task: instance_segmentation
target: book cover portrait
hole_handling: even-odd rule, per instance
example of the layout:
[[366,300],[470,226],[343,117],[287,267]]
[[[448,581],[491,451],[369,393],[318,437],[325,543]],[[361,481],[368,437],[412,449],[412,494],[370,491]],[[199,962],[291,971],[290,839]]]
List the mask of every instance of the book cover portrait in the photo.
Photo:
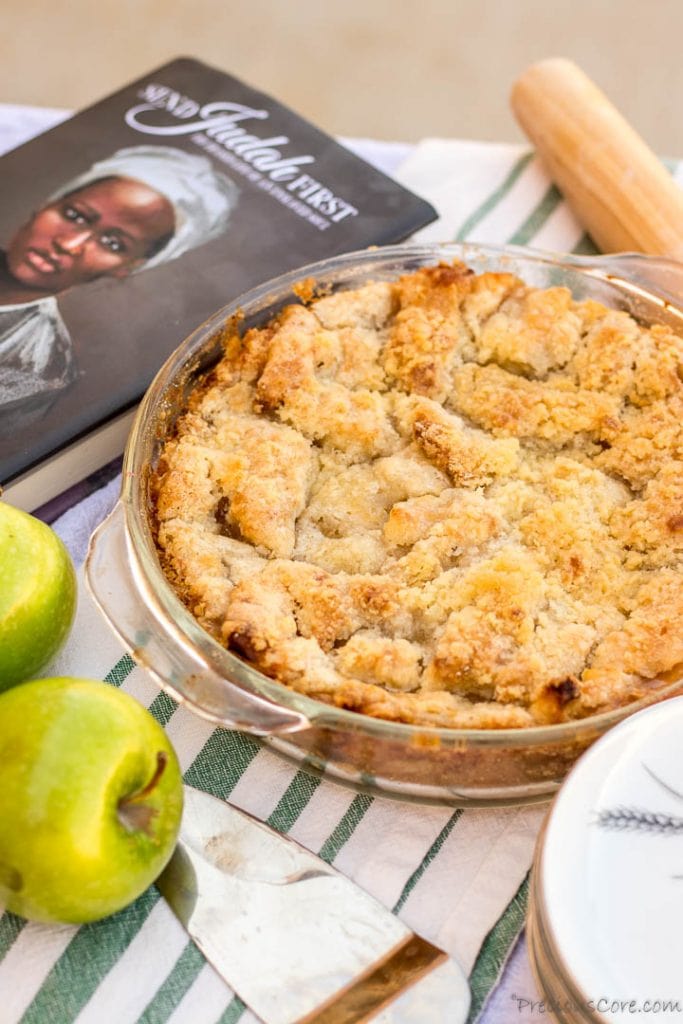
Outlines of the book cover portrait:
[[192,329],[247,288],[292,268],[339,252],[401,240],[434,217],[432,208],[269,97],[216,70],[184,58],[163,67],[0,159],[3,202],[0,211],[0,482],[6,484],[54,452],[136,403],[162,363]]

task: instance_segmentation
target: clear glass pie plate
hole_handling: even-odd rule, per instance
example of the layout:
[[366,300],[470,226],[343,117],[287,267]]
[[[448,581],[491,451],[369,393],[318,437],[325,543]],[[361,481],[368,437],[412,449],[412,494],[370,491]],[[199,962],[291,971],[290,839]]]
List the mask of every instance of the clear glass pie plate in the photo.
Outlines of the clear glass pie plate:
[[683,691],[683,666],[652,686],[651,697],[601,715],[557,725],[501,730],[451,729],[395,723],[340,709],[298,694],[264,675],[224,648],[200,626],[175,593],[162,572],[155,547],[150,482],[164,440],[171,433],[197,378],[219,358],[225,326],[238,324],[240,331],[263,324],[285,304],[297,301],[304,280],[327,290],[353,288],[372,280],[390,280],[425,265],[461,259],[478,272],[504,269],[536,287],[567,286],[577,299],[593,298],[608,306],[626,310],[645,324],[664,323],[683,332],[683,264],[631,254],[603,257],[582,257],[464,244],[429,245],[409,244],[339,256],[292,272],[241,295],[200,326],[165,362],[141,403],[126,448],[121,496],[115,510],[94,534],[86,568],[89,586],[105,617],[131,653],[176,700],[219,725],[257,735],[272,748],[307,768],[364,791],[411,800],[459,806],[529,802],[549,799],[579,755],[614,724],[649,703]]

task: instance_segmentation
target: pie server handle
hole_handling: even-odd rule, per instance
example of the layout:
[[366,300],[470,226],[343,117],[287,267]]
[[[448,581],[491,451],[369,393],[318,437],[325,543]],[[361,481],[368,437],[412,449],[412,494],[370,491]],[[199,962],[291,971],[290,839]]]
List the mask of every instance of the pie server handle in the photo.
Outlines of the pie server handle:
[[468,982],[460,966],[446,953],[414,933],[372,897],[312,853],[242,811],[193,788],[185,786],[185,808],[179,843],[171,860],[156,885],[205,957],[264,1024],[414,1024],[418,1021],[464,1024],[471,1003]]

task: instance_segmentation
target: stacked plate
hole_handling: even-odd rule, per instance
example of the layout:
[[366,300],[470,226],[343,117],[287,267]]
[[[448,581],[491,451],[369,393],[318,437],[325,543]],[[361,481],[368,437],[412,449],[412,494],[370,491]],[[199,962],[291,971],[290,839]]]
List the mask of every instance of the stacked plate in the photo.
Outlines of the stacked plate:
[[565,1024],[602,1021],[683,1020],[683,983],[681,926],[683,901],[683,698],[676,698],[640,712],[613,729],[580,759],[555,800],[539,840],[534,868],[528,928],[532,964],[546,1005],[538,1009]]

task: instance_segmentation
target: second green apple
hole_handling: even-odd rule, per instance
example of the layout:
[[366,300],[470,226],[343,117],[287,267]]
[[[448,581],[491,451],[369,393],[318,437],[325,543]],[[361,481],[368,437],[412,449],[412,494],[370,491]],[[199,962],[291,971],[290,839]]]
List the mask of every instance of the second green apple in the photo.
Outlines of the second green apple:
[[0,500],[0,691],[32,677],[49,662],[66,640],[73,620],[76,603],[76,578],[69,555],[61,540],[51,528],[36,518]]

